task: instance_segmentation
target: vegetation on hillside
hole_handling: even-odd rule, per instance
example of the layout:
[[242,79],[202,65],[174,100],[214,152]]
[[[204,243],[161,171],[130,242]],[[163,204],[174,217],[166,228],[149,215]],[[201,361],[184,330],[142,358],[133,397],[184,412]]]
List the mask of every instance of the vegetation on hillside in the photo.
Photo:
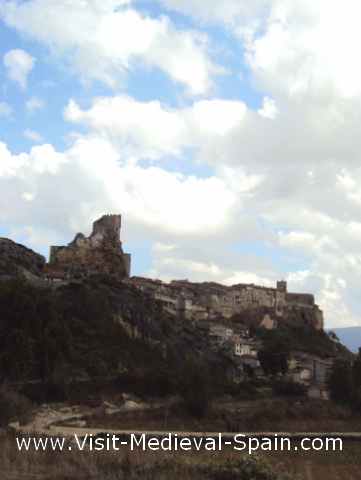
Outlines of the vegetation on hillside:
[[[164,395],[171,393],[182,393],[190,409],[199,412],[207,408],[204,400],[214,389],[222,388],[223,376],[222,359],[213,354],[207,346],[207,338],[189,323],[167,316],[158,303],[127,284],[115,283],[108,278],[96,276],[83,283],[74,283],[55,289],[35,287],[28,283],[18,279],[0,282],[0,378],[2,382],[28,383],[27,393],[31,392],[31,381],[35,384],[33,391],[42,392],[43,398],[34,399],[40,401],[66,399],[69,394],[74,394],[71,384],[102,379],[112,379],[119,389],[132,391],[139,394]],[[209,380],[201,365],[206,365],[213,374]],[[199,392],[191,405],[189,392]],[[38,389],[39,381],[44,385]]]
[[357,412],[361,412],[361,349],[353,362],[343,359],[338,359],[334,364],[332,372],[329,381],[331,397],[336,403],[351,405]]
[[[287,358],[291,351],[302,351],[322,357],[342,357],[352,359],[352,354],[341,344],[332,340],[326,332],[322,331],[317,331],[311,327],[304,326],[302,327],[295,327],[288,324],[280,324],[278,328],[274,330],[267,330],[264,328],[255,329],[255,335],[264,343],[264,351],[268,353],[282,353],[283,358],[280,363],[284,363],[285,356]],[[280,373],[283,369],[279,367]]]
[[[148,302],[125,286],[112,287],[97,279],[85,284],[72,284],[55,290],[35,287],[27,283],[17,279],[0,283],[0,375],[3,380],[12,381],[32,380],[51,381],[78,379],[101,376],[113,376],[132,367],[151,366],[158,367],[163,361],[160,350],[156,344],[156,338],[160,342],[165,330],[162,313],[154,303]],[[122,316],[124,320],[123,325],[116,320]],[[124,326],[129,320],[129,332]],[[132,337],[132,329],[138,333]]]

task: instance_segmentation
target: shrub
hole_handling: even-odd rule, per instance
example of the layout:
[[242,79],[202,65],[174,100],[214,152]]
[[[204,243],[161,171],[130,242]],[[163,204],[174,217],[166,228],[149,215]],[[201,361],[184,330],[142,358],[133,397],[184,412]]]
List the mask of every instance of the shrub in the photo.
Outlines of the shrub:
[[353,393],[353,386],[352,369],[350,363],[346,361],[342,360],[337,360],[334,364],[329,380],[329,386],[332,400],[338,403],[349,403],[352,401]]
[[30,413],[32,409],[32,405],[28,398],[12,390],[8,386],[3,385],[0,389],[0,426],[7,426],[10,421],[18,419],[18,420],[22,420]]
[[238,398],[241,399],[247,400],[251,400],[257,397],[258,395],[258,391],[254,381],[245,381],[240,384],[239,383],[238,392]]
[[306,393],[306,387],[303,385],[290,380],[285,380],[281,379],[274,382],[273,386],[273,390],[275,394],[287,396],[304,396]]
[[180,374],[180,381],[179,388],[183,401],[185,407],[188,413],[196,418],[200,418],[204,417],[208,410],[211,393],[210,382],[206,368],[193,359],[189,359],[185,364]]

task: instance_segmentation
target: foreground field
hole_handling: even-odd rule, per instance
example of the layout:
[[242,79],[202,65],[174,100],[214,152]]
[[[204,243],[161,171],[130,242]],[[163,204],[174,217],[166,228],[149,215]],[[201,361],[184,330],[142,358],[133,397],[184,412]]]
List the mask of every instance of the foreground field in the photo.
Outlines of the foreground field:
[[325,452],[301,453],[276,453],[251,456],[229,451],[215,453],[201,452],[197,453],[135,452],[124,450],[120,452],[92,453],[88,451],[78,452],[18,452],[14,435],[9,434],[0,438],[1,480],[51,480],[81,480],[85,479],[112,480],[154,480],[171,480],[179,478],[186,480],[304,480],[361,480],[361,444],[354,442],[345,443],[343,452],[329,453]]
[[[54,480],[80,480],[84,479],[121,480],[157,479],[212,480],[361,480],[361,444],[356,441],[346,441],[343,452],[282,452],[262,453],[255,457],[228,449],[218,452],[184,452],[180,453],[129,451],[126,447],[119,452],[93,452],[76,450],[60,452],[18,452],[15,435],[9,433],[0,437],[0,450],[1,480],[23,479]],[[197,418],[189,413],[179,398],[173,397],[162,399],[141,399],[131,395],[102,395],[97,399],[77,404],[65,403],[29,407],[22,397],[8,392],[4,405],[22,406],[25,414],[14,428],[23,433],[41,432],[45,435],[73,436],[75,432],[81,436],[99,429],[99,434],[109,431],[124,430],[147,432],[153,430],[169,432],[189,431],[238,432],[275,431],[302,432],[323,431],[354,432],[361,431],[361,417],[345,407],[340,407],[330,402],[311,401],[306,399],[272,398],[253,400],[238,400],[229,396],[215,400],[204,416]]]
[[292,479],[313,480],[357,480],[361,479],[361,444],[356,442],[345,442],[343,452],[314,452],[298,454],[294,453],[275,453],[268,457],[271,463],[281,470],[288,472]]
[[286,398],[272,398],[268,399],[257,399],[250,401],[230,399],[217,399],[212,406],[202,418],[196,418],[187,412],[180,403],[166,403],[155,405],[148,409],[132,411],[123,411],[108,416],[100,409],[85,420],[88,427],[124,430],[155,430],[178,431],[249,432],[265,431],[300,432],[361,432],[361,416],[357,415],[346,407],[341,407],[329,402],[305,399],[297,400]]
[[242,478],[242,480],[292,480],[287,474],[281,473],[276,466],[271,464],[264,459],[256,456],[220,454],[216,455],[203,452],[188,454],[159,453],[131,452],[127,449],[120,452],[93,453],[88,451],[65,452],[19,452],[16,446],[16,439],[11,434],[0,439],[0,463],[2,467],[1,480],[17,479],[62,480],[81,480],[85,479],[110,480],[148,480],[155,479],[164,480],[182,478],[186,480],[218,480],[225,479],[230,480]]

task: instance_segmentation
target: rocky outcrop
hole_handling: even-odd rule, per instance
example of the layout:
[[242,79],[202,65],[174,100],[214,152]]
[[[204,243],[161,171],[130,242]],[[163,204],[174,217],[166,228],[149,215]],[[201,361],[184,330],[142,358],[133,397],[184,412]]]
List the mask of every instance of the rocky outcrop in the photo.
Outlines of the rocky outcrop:
[[6,238],[0,238],[0,277],[4,278],[18,276],[24,276],[28,278],[33,277],[40,277],[42,273],[45,263],[45,258],[24,246]]
[[88,238],[81,233],[76,235],[73,241],[66,246],[55,246],[51,247],[50,256],[50,261],[46,271],[48,275],[63,273],[65,278],[81,278],[96,274],[103,274],[122,279],[130,276],[130,255],[123,252],[122,245],[120,239],[121,219],[121,215],[105,215],[93,223],[93,229],[91,234]]

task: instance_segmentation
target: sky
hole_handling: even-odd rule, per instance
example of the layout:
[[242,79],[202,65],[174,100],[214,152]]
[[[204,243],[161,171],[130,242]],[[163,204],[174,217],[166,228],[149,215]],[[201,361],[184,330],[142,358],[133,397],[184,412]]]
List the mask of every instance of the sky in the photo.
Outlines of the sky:
[[47,255],[49,244],[68,244],[79,230],[89,235],[92,222],[105,213],[121,213],[123,250],[132,253],[132,274],[164,279],[185,278],[195,281],[215,281],[231,285],[239,282],[273,286],[278,279],[287,279],[290,291],[313,293],[325,314],[326,328],[361,325],[360,287],[361,283],[361,58],[359,53],[361,4],[356,0],[188,0],[0,0],[0,233]]

